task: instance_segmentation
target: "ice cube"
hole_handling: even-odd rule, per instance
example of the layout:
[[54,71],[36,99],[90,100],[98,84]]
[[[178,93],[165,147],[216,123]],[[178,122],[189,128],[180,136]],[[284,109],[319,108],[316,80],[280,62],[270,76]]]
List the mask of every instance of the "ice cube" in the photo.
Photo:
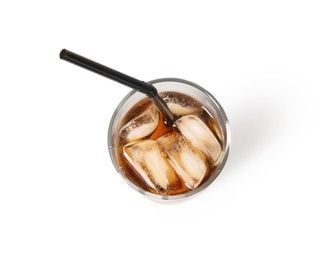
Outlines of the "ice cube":
[[163,100],[164,100],[171,111],[171,112],[177,116],[181,116],[191,114],[201,113],[202,109],[201,105],[191,98],[185,95],[170,93],[164,93],[162,96]]
[[169,162],[167,158],[163,152],[161,147],[156,141],[152,140],[146,140],[126,145],[123,149],[124,151],[124,156],[148,186],[158,192],[167,194],[172,191],[176,189],[181,187],[181,184],[176,173],[174,169]]
[[163,147],[163,149],[167,154],[170,160],[176,171],[189,189],[193,189],[197,187],[201,182],[207,172],[208,169],[205,157],[200,153],[195,150],[186,138],[179,133],[173,132],[168,134],[157,139],[158,143]]
[[217,139],[211,131],[202,120],[198,117],[194,115],[188,115],[180,118],[181,119],[176,120],[176,124],[181,133],[187,138],[195,148],[200,150],[212,163],[216,163],[218,159],[221,152],[221,148],[220,144]]
[[128,140],[128,141],[132,141],[143,138],[149,135],[154,132],[154,131],[157,127],[159,122],[159,113],[157,109],[152,105],[150,105],[145,111],[133,119],[123,126],[120,133],[121,137]]

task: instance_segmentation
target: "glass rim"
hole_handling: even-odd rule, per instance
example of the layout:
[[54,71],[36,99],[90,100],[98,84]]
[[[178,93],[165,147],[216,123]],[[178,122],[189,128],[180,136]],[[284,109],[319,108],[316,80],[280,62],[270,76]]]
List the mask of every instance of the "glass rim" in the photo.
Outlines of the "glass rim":
[[116,108],[111,118],[108,130],[107,140],[109,153],[112,162],[116,170],[119,174],[125,181],[130,186],[137,191],[147,197],[159,201],[174,201],[184,199],[192,196],[199,193],[205,189],[217,178],[224,167],[227,161],[229,154],[231,143],[231,138],[230,125],[226,114],[224,110],[220,104],[212,94],[202,87],[192,82],[183,79],[177,78],[161,78],[153,80],[147,82],[151,84],[166,82],[176,82],[183,83],[201,91],[207,96],[208,96],[215,106],[215,110],[219,111],[222,117],[225,129],[226,129],[226,147],[224,156],[220,164],[218,169],[214,172],[210,178],[209,178],[196,189],[185,193],[173,195],[165,195],[155,194],[145,190],[137,186],[128,179],[121,171],[121,169],[116,161],[115,157],[112,150],[113,146],[114,146],[111,133],[117,115],[121,108],[131,96],[138,92],[135,90],[130,91],[121,101]]

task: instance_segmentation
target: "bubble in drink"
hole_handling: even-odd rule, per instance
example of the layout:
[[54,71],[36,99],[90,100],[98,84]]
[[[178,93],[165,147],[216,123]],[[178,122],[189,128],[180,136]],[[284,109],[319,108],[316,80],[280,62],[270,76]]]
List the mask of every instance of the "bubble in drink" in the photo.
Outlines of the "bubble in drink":
[[123,138],[127,139],[128,141],[132,141],[143,138],[151,134],[157,128],[159,121],[159,113],[157,109],[156,109],[154,105],[150,105],[144,112],[139,115],[128,122],[122,127],[120,136]]
[[212,175],[216,171],[220,161],[221,149],[218,130],[218,124],[203,105],[194,99],[186,95],[175,92],[165,92],[160,94],[171,110],[176,117],[175,126],[170,126],[166,125],[162,114],[157,110],[149,99],[145,98],[129,110],[122,122],[122,127],[120,128],[119,145],[120,167],[125,176],[133,183],[144,190],[157,194],[168,195],[174,195],[184,193],[196,189]]
[[125,157],[149,187],[156,191],[164,194],[168,194],[169,192],[181,187],[181,184],[178,178],[174,169],[163,154],[162,149],[159,144],[155,141],[151,140],[146,140],[126,145],[123,149]]
[[180,134],[175,131],[168,134],[157,139],[157,140],[167,154],[170,161],[173,166],[180,177],[184,182],[185,185],[190,189],[194,189],[200,184],[204,177],[207,172],[208,168],[205,157],[195,149],[192,146],[186,138]]

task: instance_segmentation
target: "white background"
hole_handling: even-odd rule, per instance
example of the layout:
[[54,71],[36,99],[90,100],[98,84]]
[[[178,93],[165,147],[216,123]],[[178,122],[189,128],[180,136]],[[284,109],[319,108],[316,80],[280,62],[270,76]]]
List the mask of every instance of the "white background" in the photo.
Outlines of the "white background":
[[[0,7],[0,259],[252,259],[327,259],[327,221],[326,207],[327,189],[326,152],[327,22],[325,1],[104,1],[2,1]],[[59,53],[62,48],[66,48],[138,78],[148,80],[164,77],[177,77],[192,81],[208,89],[221,103],[229,117],[232,130],[232,149],[227,165],[217,180],[205,191],[198,196],[183,203],[164,205],[150,201],[130,188],[115,171],[109,157],[107,146],[107,131],[112,112],[129,89],[107,79],[60,60]]]

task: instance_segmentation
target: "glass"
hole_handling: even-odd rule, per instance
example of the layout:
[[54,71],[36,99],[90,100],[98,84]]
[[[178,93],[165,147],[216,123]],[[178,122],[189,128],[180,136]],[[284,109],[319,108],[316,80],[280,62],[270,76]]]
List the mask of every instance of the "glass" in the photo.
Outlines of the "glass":
[[224,166],[227,160],[230,147],[230,129],[227,117],[223,109],[216,99],[207,91],[203,88],[191,82],[185,80],[174,78],[164,78],[151,81],[149,83],[154,85],[157,89],[159,93],[166,92],[175,92],[188,95],[202,104],[217,123],[217,129],[215,129],[215,134],[221,142],[221,155],[219,161],[213,169],[208,178],[195,189],[181,194],[173,195],[169,195],[155,194],[146,190],[143,188],[138,186],[129,178],[125,174],[123,169],[119,164],[119,131],[122,125],[122,121],[126,115],[135,104],[144,99],[147,98],[145,95],[134,90],[129,93],[120,103],[113,114],[109,127],[108,136],[108,146],[111,159],[117,171],[130,186],[147,197],[157,200],[177,200],[192,196],[203,190],[207,187],[217,178]]

